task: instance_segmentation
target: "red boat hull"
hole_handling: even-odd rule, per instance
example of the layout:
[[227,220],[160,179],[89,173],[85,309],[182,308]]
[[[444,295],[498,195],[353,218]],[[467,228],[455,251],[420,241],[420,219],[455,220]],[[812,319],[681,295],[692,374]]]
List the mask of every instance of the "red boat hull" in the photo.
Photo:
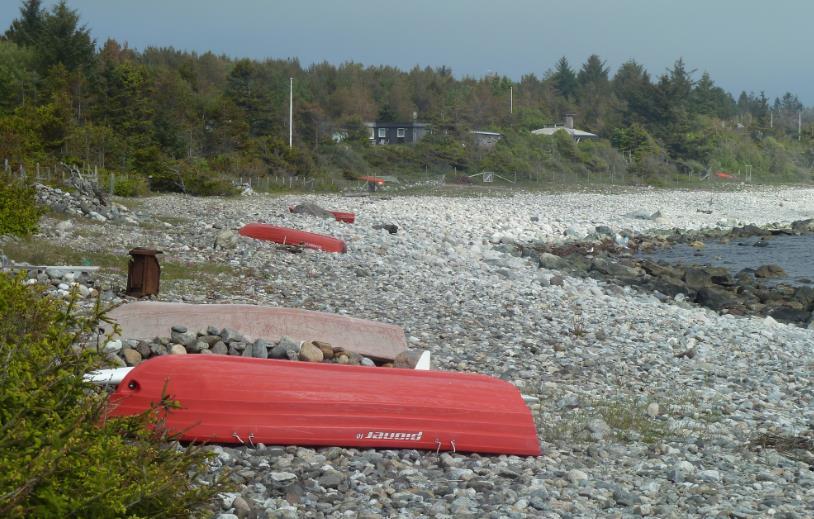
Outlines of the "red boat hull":
[[351,224],[355,222],[355,214],[351,212],[330,211],[334,216],[336,220],[342,222],[347,223],[351,223]]
[[240,235],[257,239],[272,241],[283,244],[295,245],[322,250],[328,252],[345,253],[347,249],[343,241],[333,237],[289,228],[260,223],[252,223],[246,225],[239,230]]
[[209,355],[170,355],[147,360],[131,371],[110,397],[110,416],[134,415],[149,409],[151,404],[159,402],[166,383],[166,394],[181,405],[181,409],[171,410],[166,425],[184,440],[200,442],[283,444],[372,448],[398,448],[524,455],[540,455],[540,448],[533,419],[518,390],[507,382],[484,375],[336,365]]

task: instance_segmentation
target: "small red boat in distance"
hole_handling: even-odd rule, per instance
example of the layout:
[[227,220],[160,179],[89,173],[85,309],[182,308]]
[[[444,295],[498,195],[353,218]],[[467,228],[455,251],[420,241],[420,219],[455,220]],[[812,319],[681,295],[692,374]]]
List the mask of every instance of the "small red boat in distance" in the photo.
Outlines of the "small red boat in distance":
[[351,224],[355,222],[355,213],[349,212],[330,211],[334,216],[336,220],[342,222]]
[[182,440],[200,442],[376,448],[401,448],[535,456],[541,453],[533,418],[520,393],[511,383],[489,376],[462,373],[354,366],[210,355],[166,355],[147,360],[129,371],[109,400],[109,417],[137,415],[160,403],[164,395],[180,405],[180,409],[170,409],[165,425]]
[[286,245],[292,245],[321,250],[326,252],[343,253],[347,251],[346,245],[343,241],[333,237],[299,230],[262,223],[253,223],[243,226],[239,231],[240,235],[256,239],[271,241]]

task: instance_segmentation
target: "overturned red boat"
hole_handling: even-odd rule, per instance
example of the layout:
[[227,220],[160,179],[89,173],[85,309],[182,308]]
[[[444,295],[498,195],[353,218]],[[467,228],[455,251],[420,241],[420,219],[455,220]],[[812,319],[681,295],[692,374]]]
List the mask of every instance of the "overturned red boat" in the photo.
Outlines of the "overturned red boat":
[[380,368],[208,355],[159,356],[142,363],[130,371],[111,396],[109,417],[139,414],[161,401],[163,392],[182,407],[168,412],[167,426],[184,440],[202,442],[416,449],[523,455],[540,455],[540,448],[533,419],[518,390],[508,382],[483,375],[387,368]]
[[294,245],[321,250],[328,252],[345,253],[347,249],[346,245],[343,241],[333,237],[305,231],[261,223],[252,223],[244,226],[238,231],[240,235],[262,240],[273,241],[277,243],[289,245]]
[[349,212],[330,211],[334,216],[336,220],[342,222],[347,223],[351,223],[351,224],[355,222],[355,213]]
[[379,185],[384,185],[385,181],[384,179],[378,177],[372,176],[360,176],[358,179],[369,183],[373,183]]

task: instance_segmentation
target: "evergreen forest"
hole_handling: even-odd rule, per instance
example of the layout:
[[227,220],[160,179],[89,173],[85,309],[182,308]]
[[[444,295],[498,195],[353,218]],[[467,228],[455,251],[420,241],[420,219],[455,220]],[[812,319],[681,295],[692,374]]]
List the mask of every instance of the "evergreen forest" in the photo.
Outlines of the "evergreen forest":
[[[363,175],[396,175],[410,179],[445,175],[448,181],[472,181],[469,177],[488,170],[522,182],[605,182],[662,185],[699,181],[718,172],[757,182],[809,182],[814,162],[814,115],[792,92],[775,99],[747,90],[734,95],[717,86],[713,78],[679,58],[665,71],[650,72],[632,58],[613,71],[599,55],[591,55],[581,65],[560,57],[548,70],[530,71],[517,82],[505,76],[456,77],[449,67],[400,69],[388,65],[366,66],[355,62],[302,65],[296,58],[256,60],[154,47],[137,50],[113,39],[97,42],[77,11],[62,1],[47,10],[39,0],[26,0],[0,40],[0,161],[7,160],[7,171],[32,170],[37,163],[93,167],[131,179],[116,187],[120,194],[138,194],[148,190],[216,194],[227,192],[234,178],[313,179],[312,186],[332,187]],[[432,132],[415,145],[371,145],[365,121],[430,123]],[[600,137],[577,142],[563,131],[550,136],[532,135],[531,130],[562,123],[565,114],[574,114],[575,126]],[[500,132],[503,138],[490,150],[475,145],[472,130]],[[289,146],[289,78],[293,78],[293,146]]]

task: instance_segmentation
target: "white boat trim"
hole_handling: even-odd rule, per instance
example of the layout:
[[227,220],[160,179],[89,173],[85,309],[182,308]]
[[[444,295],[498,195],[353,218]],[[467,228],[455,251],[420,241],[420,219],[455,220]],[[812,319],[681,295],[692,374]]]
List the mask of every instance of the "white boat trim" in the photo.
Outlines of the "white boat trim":
[[131,367],[122,367],[124,368],[102,369],[93,371],[84,375],[83,379],[88,382],[98,385],[118,385],[127,375],[133,368]]
[[431,353],[425,350],[421,354],[418,360],[414,369],[419,370],[431,370]]

